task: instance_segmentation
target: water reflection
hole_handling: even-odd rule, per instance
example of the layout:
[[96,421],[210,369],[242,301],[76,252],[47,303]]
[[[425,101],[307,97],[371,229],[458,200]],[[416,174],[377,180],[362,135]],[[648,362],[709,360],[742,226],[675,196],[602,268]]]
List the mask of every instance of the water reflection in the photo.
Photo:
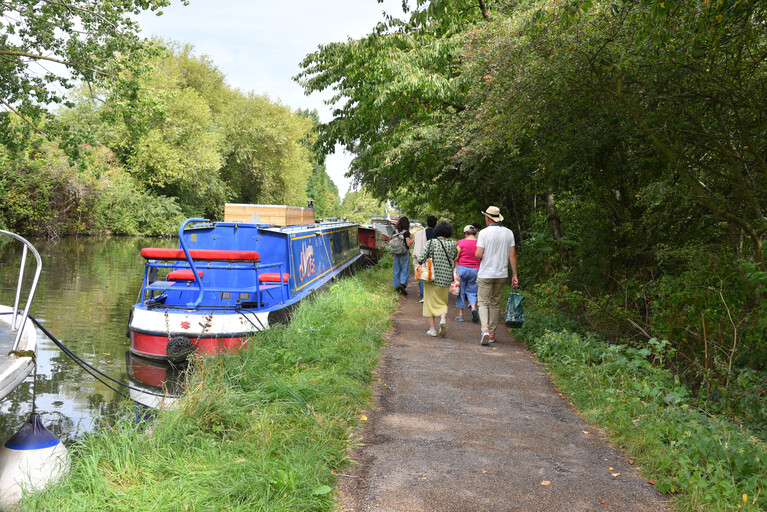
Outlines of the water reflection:
[[[176,239],[136,238],[67,238],[56,241],[30,239],[42,256],[43,270],[31,313],[49,331],[83,359],[111,377],[125,382],[129,372],[125,357],[129,343],[125,335],[129,311],[139,292],[144,265],[139,251],[145,247],[177,247]],[[89,375],[39,331],[39,346],[36,394],[36,410],[41,416],[45,425],[63,441],[68,442],[85,432],[94,430],[103,421],[113,417],[120,410],[125,399]],[[32,410],[32,376],[0,403],[0,443],[4,441],[18,429]],[[12,305],[21,251],[20,243],[0,242],[0,304]]]
[[135,356],[128,351],[125,355],[126,369],[128,376],[128,382],[132,387],[129,392],[132,400],[146,407],[157,409],[168,407],[183,393],[184,369],[159,361],[155,361]]

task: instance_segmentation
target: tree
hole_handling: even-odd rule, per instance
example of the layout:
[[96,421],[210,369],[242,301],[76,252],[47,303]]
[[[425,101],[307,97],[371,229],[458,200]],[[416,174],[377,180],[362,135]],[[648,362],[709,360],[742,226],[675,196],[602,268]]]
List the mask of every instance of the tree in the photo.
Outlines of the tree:
[[324,164],[313,168],[311,176],[307,183],[307,197],[312,200],[314,208],[318,217],[323,218],[339,216],[339,211],[340,201],[337,187],[327,173]]
[[363,224],[369,224],[373,215],[382,215],[384,212],[383,202],[377,199],[363,187],[356,191],[350,191],[345,194],[341,207],[341,216],[353,222]]
[[[137,36],[138,23],[129,16],[144,10],[156,11],[169,4],[169,0],[126,0],[118,2],[105,2],[97,0],[71,0],[66,2],[29,0],[17,0],[11,3],[0,3],[0,104],[6,112],[15,113],[36,131],[44,130],[51,137],[58,135],[70,136],[66,131],[58,132],[56,124],[40,125],[43,118],[51,119],[49,106],[59,104],[72,105],[66,98],[67,92],[80,82],[103,87],[123,102],[126,108],[137,107],[140,78],[146,70],[147,57],[153,55],[155,50]],[[12,126],[6,113],[1,120],[0,133],[6,136]]]
[[402,4],[414,4],[415,9],[407,21],[390,18],[366,38],[325,45],[302,61],[303,72],[296,77],[308,93],[328,89],[336,92],[330,103],[341,103],[334,109],[334,119],[319,128],[319,144],[325,153],[332,151],[336,144],[341,144],[355,156],[351,170],[354,179],[379,198],[406,199],[421,203],[437,199],[431,190],[444,184],[447,203],[454,180],[449,159],[460,147],[450,130],[444,128],[466,105],[466,84],[459,64],[465,33],[470,27],[486,21],[489,7],[483,1],[467,2],[452,0],[419,0]]
[[290,108],[270,101],[266,96],[235,94],[226,107],[226,111],[220,120],[221,127],[225,142],[222,177],[234,192],[234,199],[239,202],[284,204],[303,207],[307,204],[306,185],[312,172],[309,150],[302,142],[311,133],[312,121],[293,112]]
[[325,156],[314,144],[317,129],[320,124],[318,111],[299,110],[297,114],[311,120],[313,128],[312,135],[305,138],[304,143],[310,155],[312,166],[312,174],[307,183],[306,193],[308,198],[313,201],[316,216],[320,218],[335,217],[339,216],[340,206],[340,199],[337,186],[326,172]]
[[[124,169],[139,187],[156,196],[175,197],[187,216],[217,217],[230,193],[220,175],[224,137],[218,125],[224,103],[233,95],[222,74],[205,56],[195,57],[192,46],[154,40],[153,43],[161,54],[150,59],[146,67],[152,71],[139,78],[140,89],[137,93],[142,104],[152,107],[138,114],[123,102],[98,100],[107,94],[101,89],[84,85],[70,99],[72,107],[59,110],[55,122],[69,133],[79,133],[95,147],[104,145],[113,152]],[[135,127],[140,116],[140,128]]]

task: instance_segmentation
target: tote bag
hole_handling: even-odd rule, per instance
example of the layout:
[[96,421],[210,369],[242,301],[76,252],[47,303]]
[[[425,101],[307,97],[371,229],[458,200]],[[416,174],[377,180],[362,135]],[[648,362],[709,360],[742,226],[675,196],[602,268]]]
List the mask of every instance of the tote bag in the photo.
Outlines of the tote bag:
[[457,269],[454,268],[454,279],[451,284],[449,288],[450,294],[458,296],[461,290],[460,281],[460,276]]
[[427,254],[427,259],[423,262],[418,265],[415,270],[415,276],[416,280],[426,282],[432,282],[434,275],[434,270],[432,258]]

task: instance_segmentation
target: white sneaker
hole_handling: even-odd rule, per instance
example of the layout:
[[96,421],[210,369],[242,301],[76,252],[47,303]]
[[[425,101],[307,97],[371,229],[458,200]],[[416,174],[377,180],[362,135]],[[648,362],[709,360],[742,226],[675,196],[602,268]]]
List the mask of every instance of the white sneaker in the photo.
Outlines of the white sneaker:
[[489,332],[487,331],[483,331],[482,334],[480,344],[484,346],[490,345],[489,344]]
[[434,329],[436,328],[429,328],[431,329],[427,330],[427,335],[434,337],[435,337],[438,335],[436,330]]
[[446,321],[443,317],[439,325],[439,336],[442,337],[446,337]]

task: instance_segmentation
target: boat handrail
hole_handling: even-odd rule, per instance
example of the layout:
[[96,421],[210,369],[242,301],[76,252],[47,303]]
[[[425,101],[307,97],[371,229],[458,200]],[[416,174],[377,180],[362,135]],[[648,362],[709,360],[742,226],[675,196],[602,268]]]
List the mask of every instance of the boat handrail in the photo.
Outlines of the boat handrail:
[[[223,269],[233,271],[255,271],[255,287],[243,287],[231,286],[225,289],[234,293],[244,292],[256,294],[256,303],[261,304],[263,290],[270,288],[280,287],[280,299],[283,304],[286,299],[286,290],[289,286],[288,280],[290,275],[285,269],[285,263],[280,261],[269,263],[257,261],[238,264],[208,263],[198,267],[206,270],[211,269]],[[165,290],[169,287],[154,287],[149,281],[149,268],[171,268],[179,270],[174,264],[150,260],[146,263],[141,295],[141,304],[147,303],[146,290]],[[276,269],[280,277],[277,281],[281,285],[271,284],[260,284],[260,277],[264,271],[270,269]],[[190,279],[182,279],[185,281],[196,282],[192,269],[187,269]],[[207,287],[208,291],[220,291],[223,289]],[[203,272],[197,271],[197,277],[202,278]]]
[[285,275],[289,275],[284,269],[284,262],[272,262],[274,263],[259,264],[256,268],[256,301],[260,308],[262,297],[262,288],[260,284],[261,269],[274,268],[279,268],[279,283],[281,304],[285,302],[285,287],[288,286],[284,278]]
[[[38,252],[32,244],[24,238],[14,233],[4,230],[0,230],[0,233],[11,237],[19,241],[23,244],[23,248],[19,273],[12,315],[11,326],[12,331],[17,331],[12,350],[17,350],[26,323],[42,269],[42,261]],[[19,319],[18,312],[22,289],[27,255],[30,250],[36,259],[36,269],[22,315]]]
[[187,303],[187,307],[196,308],[202,301],[204,290],[202,281],[199,276],[197,269],[189,251],[184,242],[183,231],[188,224],[195,222],[210,222],[209,219],[199,218],[191,218],[184,221],[179,228],[178,234],[181,248],[184,252],[186,256],[193,274],[194,279],[197,283],[199,288],[198,295],[194,302]]

